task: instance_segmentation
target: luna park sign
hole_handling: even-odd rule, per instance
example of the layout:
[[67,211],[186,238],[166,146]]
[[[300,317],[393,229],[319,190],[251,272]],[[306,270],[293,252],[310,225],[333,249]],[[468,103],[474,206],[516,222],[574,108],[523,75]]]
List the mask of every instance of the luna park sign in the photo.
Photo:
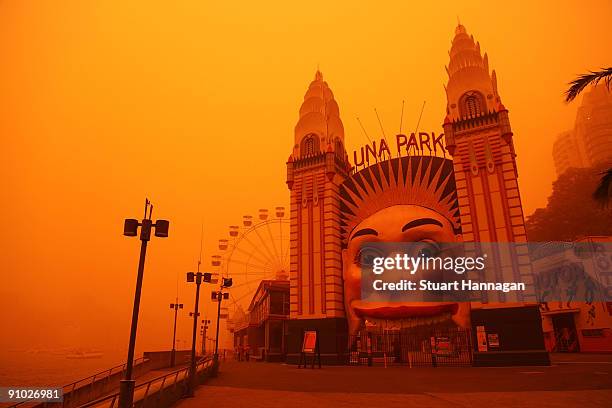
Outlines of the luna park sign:
[[375,140],[353,152],[353,164],[357,167],[365,165],[369,165],[370,161],[381,161],[394,156],[398,157],[410,155],[421,155],[446,156],[446,149],[444,143],[444,134],[435,135],[435,133],[420,132],[418,133],[412,133],[408,136],[404,134],[396,134],[395,139],[394,152],[397,154],[392,154],[392,151],[386,138],[382,138],[378,142]]

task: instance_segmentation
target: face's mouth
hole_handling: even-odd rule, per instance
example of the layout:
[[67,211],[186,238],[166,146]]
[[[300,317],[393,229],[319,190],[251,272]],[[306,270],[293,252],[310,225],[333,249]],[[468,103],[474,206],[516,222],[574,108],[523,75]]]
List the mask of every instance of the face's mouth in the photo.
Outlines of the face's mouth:
[[382,306],[378,307],[364,307],[358,306],[352,307],[356,315],[361,318],[386,319],[398,319],[418,317],[429,317],[443,315],[453,315],[457,313],[458,307],[458,303],[450,303],[448,304],[437,304],[415,305]]

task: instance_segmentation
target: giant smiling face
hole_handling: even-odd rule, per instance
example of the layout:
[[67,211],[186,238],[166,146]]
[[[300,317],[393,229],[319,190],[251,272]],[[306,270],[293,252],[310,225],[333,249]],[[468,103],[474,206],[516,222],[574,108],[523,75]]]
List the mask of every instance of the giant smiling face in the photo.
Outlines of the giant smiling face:
[[347,239],[346,248],[342,251],[344,287],[344,301],[350,334],[354,335],[366,325],[374,326],[383,324],[387,327],[396,327],[432,324],[440,322],[453,323],[461,327],[470,327],[470,302],[408,302],[388,301],[366,302],[361,299],[361,279],[362,267],[367,264],[369,255],[362,245],[368,242],[409,242],[420,243],[422,247],[434,252],[440,243],[449,243],[457,241],[459,237],[455,234],[453,226],[446,217],[431,209],[416,205],[393,205],[377,212],[360,222],[350,233]]

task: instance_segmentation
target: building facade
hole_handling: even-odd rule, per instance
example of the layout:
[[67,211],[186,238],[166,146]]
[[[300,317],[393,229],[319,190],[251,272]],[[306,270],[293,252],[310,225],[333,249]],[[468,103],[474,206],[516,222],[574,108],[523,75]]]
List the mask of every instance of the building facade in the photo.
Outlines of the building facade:
[[236,358],[241,360],[245,358],[248,349],[249,359],[269,361],[284,361],[286,350],[285,343],[287,322],[289,315],[289,281],[280,279],[275,280],[262,280],[255,292],[247,312],[239,316],[235,316],[235,325],[233,331],[233,344]]
[[542,293],[548,295],[540,305],[546,349],[551,352],[612,352],[612,304],[608,295],[612,292],[612,255],[610,251],[612,236],[589,236],[573,242],[541,243],[531,252],[533,265],[536,272],[535,276]]
[[[479,44],[460,24],[455,31],[447,70],[449,77],[446,87],[447,105],[443,127],[447,150],[452,159],[423,156],[389,158],[358,171],[349,162],[344,146],[344,132],[338,106],[328,85],[318,70],[304,97],[294,135],[294,146],[287,162],[287,182],[291,199],[290,319],[287,323],[287,361],[298,362],[303,331],[316,329],[319,333],[321,358],[324,363],[346,363],[348,355],[354,352],[353,340],[371,346],[362,333],[373,329],[394,330],[400,335],[421,327],[445,327],[458,324],[459,329],[473,332],[491,330],[503,338],[503,345],[479,357],[482,351],[474,345],[474,364],[547,364],[548,356],[544,349],[540,314],[534,296],[498,293],[493,297],[483,294],[473,301],[454,306],[407,307],[369,317],[355,308],[358,285],[349,240],[356,225],[373,223],[385,228],[387,221],[422,213],[443,227],[445,239],[473,244],[474,250],[490,252],[500,281],[533,283],[526,239],[512,131],[507,110],[501,101],[495,71],[490,72],[487,54],[482,55]],[[487,245],[492,242],[511,242],[517,245],[500,248]],[[397,135],[411,140],[422,135]],[[411,350],[398,351],[398,355],[411,355]],[[367,227],[362,233],[378,233]],[[478,326],[470,325],[470,313]]]
[[560,175],[572,167],[582,168],[587,167],[612,167],[612,94],[603,83],[592,87],[585,93],[581,104],[577,112],[574,127],[571,131],[561,133],[557,138],[553,146],[553,157],[557,174]]
[[570,168],[583,168],[588,166],[584,151],[584,147],[578,141],[573,130],[560,133],[557,137],[553,145],[553,158],[557,175],[560,175]]

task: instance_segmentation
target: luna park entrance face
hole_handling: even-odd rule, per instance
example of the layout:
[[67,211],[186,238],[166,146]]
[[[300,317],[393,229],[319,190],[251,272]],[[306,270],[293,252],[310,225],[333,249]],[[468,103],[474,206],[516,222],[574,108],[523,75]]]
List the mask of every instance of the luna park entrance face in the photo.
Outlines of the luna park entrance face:
[[397,365],[413,367],[435,367],[440,366],[467,367],[472,365],[472,343],[470,329],[457,327],[449,328],[415,328],[394,330],[372,331],[362,331],[350,338],[349,361],[350,365],[386,366]]

